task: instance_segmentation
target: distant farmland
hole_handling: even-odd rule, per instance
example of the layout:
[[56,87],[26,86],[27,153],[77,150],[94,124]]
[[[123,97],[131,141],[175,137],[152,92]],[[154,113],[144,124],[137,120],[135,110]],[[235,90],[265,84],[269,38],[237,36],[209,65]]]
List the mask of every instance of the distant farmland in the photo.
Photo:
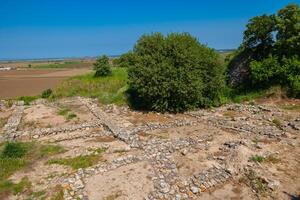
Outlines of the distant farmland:
[[59,84],[63,80],[71,76],[82,74],[89,72],[93,63],[89,62],[67,61],[69,62],[56,62],[30,63],[26,62],[20,63],[16,63],[0,64],[3,66],[7,66],[15,68],[18,68],[18,70],[4,71],[0,71],[0,99],[14,98],[19,96],[38,95],[44,90],[49,88],[53,88]]

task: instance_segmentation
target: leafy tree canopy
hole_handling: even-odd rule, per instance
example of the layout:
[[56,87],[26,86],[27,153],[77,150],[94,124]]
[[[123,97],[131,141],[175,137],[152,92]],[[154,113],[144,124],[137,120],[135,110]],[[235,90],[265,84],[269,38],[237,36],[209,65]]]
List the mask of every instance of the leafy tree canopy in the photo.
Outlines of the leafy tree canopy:
[[159,33],[149,35],[145,35],[140,38],[134,48],[133,53],[135,58],[132,67],[129,68],[129,81],[130,93],[133,100],[134,104],[149,110],[178,112],[197,107],[215,105],[220,102],[220,95],[224,86],[224,69],[217,53],[198,42],[197,39],[186,33],[181,34],[173,33],[166,36]]

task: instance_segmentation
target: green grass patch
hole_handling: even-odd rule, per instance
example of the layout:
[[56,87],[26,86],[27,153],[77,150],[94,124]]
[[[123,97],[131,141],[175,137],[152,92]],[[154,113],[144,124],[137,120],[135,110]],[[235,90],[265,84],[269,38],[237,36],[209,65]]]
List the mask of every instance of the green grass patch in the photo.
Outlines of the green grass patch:
[[66,151],[62,146],[58,145],[44,145],[40,147],[39,157],[45,157],[54,155],[58,154],[63,153]]
[[250,100],[261,98],[265,96],[266,92],[265,90],[255,90],[257,91],[241,92],[232,92],[230,100],[235,103],[239,103],[247,101],[252,101]]
[[94,77],[94,73],[90,73],[85,75],[76,76],[69,79],[60,84],[54,91],[53,95],[49,98],[57,98],[77,96],[89,97],[94,98],[98,98],[99,102],[106,104],[114,103],[119,105],[126,104],[127,100],[125,93],[127,89],[127,68],[112,68],[112,75],[107,77]]
[[24,101],[24,105],[30,105],[30,103],[38,99],[39,98],[41,97],[39,96],[20,96],[22,97],[18,97],[17,100],[22,101]]
[[66,117],[67,120],[70,120],[77,117],[77,115],[73,113],[69,113]]
[[273,87],[265,88],[244,88],[236,89],[226,88],[224,95],[222,98],[224,103],[232,102],[236,103],[240,103],[248,101],[251,105],[256,103],[252,100],[263,98],[277,97],[285,94],[286,93],[285,89],[279,86],[271,86]]
[[65,62],[58,62],[46,64],[33,66],[34,69],[54,69],[71,68],[75,68],[86,67],[90,65],[90,64],[79,62],[81,61],[67,61]]
[[3,196],[8,195],[12,193],[15,195],[20,194],[27,191],[28,192],[32,192],[30,191],[32,186],[32,185],[28,178],[29,177],[23,177],[19,183],[14,183],[8,180],[7,180],[0,182],[0,197]]
[[271,163],[275,164],[280,162],[281,160],[273,155],[270,155],[265,157],[257,155],[255,155],[251,157],[250,160],[251,161],[259,163]]
[[22,158],[0,158],[0,183],[11,175],[15,172],[22,169],[28,165],[28,161]]
[[63,108],[59,110],[58,113],[60,115],[64,116],[66,120],[70,120],[77,117],[77,116],[74,112],[73,114],[69,108]]
[[257,163],[261,163],[266,160],[265,159],[263,156],[256,155],[254,155],[250,157],[250,161],[257,162]]
[[58,111],[58,115],[66,116],[70,111],[70,109],[68,108],[62,108]]
[[41,200],[46,199],[46,191],[45,190],[41,190],[41,191],[32,192],[32,194],[30,196],[27,200],[33,200],[37,199]]
[[101,155],[105,150],[105,149],[97,150],[98,155],[93,154],[91,155],[83,155],[71,158],[64,158],[56,159],[52,159],[48,161],[48,164],[56,164],[69,166],[73,168],[73,169],[86,168],[92,166],[96,164],[103,159]]
[[27,178],[21,180],[19,183],[15,184],[8,180],[9,177],[17,171],[24,169],[32,164],[39,159],[43,158],[64,152],[64,148],[60,146],[50,145],[42,145],[32,142],[25,143],[19,142],[8,142],[0,145],[0,196],[6,194],[12,194],[10,193],[16,194],[20,193],[29,188],[30,182]]

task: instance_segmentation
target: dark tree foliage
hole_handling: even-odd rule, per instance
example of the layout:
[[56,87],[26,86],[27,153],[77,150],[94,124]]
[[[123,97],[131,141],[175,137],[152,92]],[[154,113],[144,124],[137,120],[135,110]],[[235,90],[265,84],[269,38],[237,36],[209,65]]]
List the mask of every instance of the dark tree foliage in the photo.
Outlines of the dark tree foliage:
[[112,74],[112,71],[109,63],[109,59],[106,55],[102,55],[104,56],[99,57],[94,64],[94,70],[96,71],[95,73],[95,77],[104,76],[108,76]]
[[135,58],[131,68],[129,68],[129,90],[135,106],[138,105],[145,109],[160,111],[180,112],[197,107],[205,107],[219,104],[222,90],[224,86],[224,69],[217,54],[212,50],[201,44],[193,37],[186,33],[180,34],[174,33],[164,36],[160,33],[156,33],[151,35],[145,35],[140,38],[134,48],[133,53]]
[[275,29],[275,16],[273,15],[261,15],[263,16],[258,16],[251,19],[247,25],[247,29],[244,31],[243,46],[247,49],[252,49],[256,51],[257,51],[256,57],[262,57],[267,56],[271,51],[273,43],[274,45],[273,33]]
[[277,24],[277,29],[276,27],[277,33],[276,37],[277,39],[277,43],[276,45],[278,49],[278,53],[282,56],[296,56],[294,55],[300,56],[300,10],[299,6],[295,4],[291,4],[280,10],[278,12],[276,20]]
[[[291,96],[300,97],[300,35],[300,9],[298,5],[292,4],[278,11],[277,15],[273,15],[269,16],[265,15],[255,17],[250,20],[244,33],[244,40],[238,52],[229,65],[229,71],[232,74],[241,71],[240,68],[248,72],[249,76],[245,78],[243,83],[251,83],[250,87],[256,87],[277,85],[279,84],[289,89]],[[243,58],[244,52],[250,52],[250,56],[240,62],[236,62],[239,58]],[[241,62],[243,65],[241,68]]]
[[135,54],[133,52],[129,52],[124,54],[123,54],[118,58],[114,60],[114,65],[118,67],[120,67],[129,68],[129,67],[134,65],[136,58]]

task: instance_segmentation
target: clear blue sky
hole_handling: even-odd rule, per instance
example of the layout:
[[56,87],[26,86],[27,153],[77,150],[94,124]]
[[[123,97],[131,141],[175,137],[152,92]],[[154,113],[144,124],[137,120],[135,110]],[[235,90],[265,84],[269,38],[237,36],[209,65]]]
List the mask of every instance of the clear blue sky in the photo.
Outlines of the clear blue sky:
[[249,18],[266,13],[267,14],[273,13],[289,3],[300,3],[300,0],[0,0],[0,59],[65,57],[80,56],[94,56],[102,54],[114,55],[124,53],[131,49],[138,38],[144,33],[159,32],[167,33],[172,32],[189,32],[205,44],[216,49],[231,48],[237,48],[242,39],[242,33]]

